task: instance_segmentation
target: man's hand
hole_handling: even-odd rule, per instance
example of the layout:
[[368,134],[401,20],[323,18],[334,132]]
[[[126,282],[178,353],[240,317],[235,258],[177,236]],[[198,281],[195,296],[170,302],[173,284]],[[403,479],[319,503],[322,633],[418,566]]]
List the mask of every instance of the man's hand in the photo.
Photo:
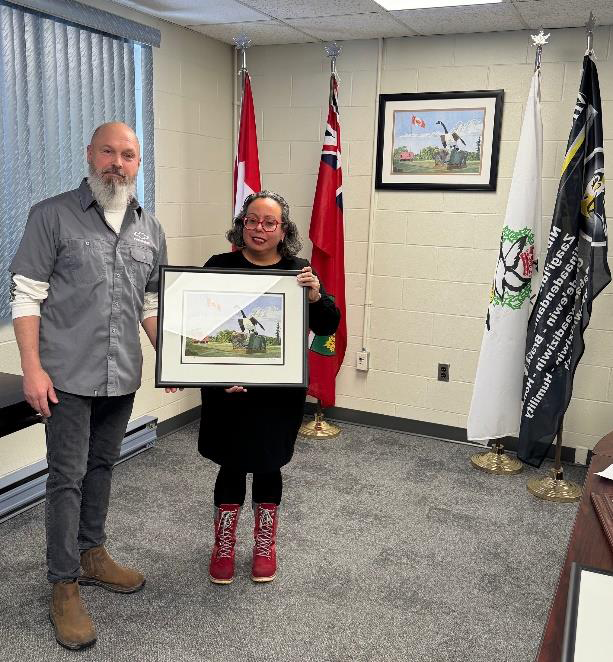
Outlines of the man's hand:
[[227,393],[238,393],[247,392],[247,389],[242,386],[236,385],[229,388],[226,388],[225,391]]
[[59,402],[54,389],[53,384],[48,374],[42,368],[26,372],[23,377],[23,389],[26,400],[32,408],[46,418],[51,416],[49,402],[56,404]]

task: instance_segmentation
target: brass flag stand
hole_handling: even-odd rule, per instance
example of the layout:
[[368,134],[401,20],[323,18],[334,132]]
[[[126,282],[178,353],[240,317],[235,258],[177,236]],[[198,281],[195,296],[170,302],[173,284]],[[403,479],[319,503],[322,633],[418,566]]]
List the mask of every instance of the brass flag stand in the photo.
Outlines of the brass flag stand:
[[324,420],[324,416],[320,399],[317,402],[317,409],[314,421],[302,424],[299,430],[299,436],[307,438],[325,438],[329,439],[337,437],[341,433],[341,429],[336,425],[329,423]]
[[550,476],[532,479],[527,484],[527,489],[535,496],[545,500],[557,502],[573,502],[578,501],[581,497],[582,491],[580,486],[572,481],[563,480],[563,469],[561,465],[562,433],[562,423],[557,434],[556,440],[555,463]]
[[510,475],[520,473],[523,469],[522,463],[517,459],[509,456],[505,454],[504,446],[500,441],[493,445],[491,450],[473,455],[471,458],[471,463],[475,468],[495,474],[506,475]]

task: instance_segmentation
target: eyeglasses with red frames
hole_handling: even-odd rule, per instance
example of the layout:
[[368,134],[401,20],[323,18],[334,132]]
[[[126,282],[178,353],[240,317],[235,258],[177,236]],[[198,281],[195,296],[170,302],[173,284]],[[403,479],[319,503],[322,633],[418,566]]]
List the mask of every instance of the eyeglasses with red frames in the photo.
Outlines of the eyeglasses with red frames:
[[260,224],[265,232],[274,232],[279,225],[279,221],[275,218],[267,217],[263,219],[259,219],[253,216],[246,216],[243,221],[244,227],[249,230],[255,230]]

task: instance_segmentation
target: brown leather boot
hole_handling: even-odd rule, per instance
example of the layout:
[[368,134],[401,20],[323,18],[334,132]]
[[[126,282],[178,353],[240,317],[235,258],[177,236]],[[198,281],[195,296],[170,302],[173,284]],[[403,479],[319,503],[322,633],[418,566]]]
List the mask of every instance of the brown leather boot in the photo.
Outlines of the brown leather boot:
[[76,580],[54,583],[49,615],[51,622],[54,627],[57,642],[64,647],[73,650],[80,650],[93,645],[96,641],[96,632],[92,621],[80,597],[78,584]]
[[141,589],[145,583],[145,578],[140,572],[117,564],[110,556],[103,546],[98,546],[81,553],[81,565],[83,573],[79,579],[79,583],[85,585],[96,585],[117,593],[132,593]]

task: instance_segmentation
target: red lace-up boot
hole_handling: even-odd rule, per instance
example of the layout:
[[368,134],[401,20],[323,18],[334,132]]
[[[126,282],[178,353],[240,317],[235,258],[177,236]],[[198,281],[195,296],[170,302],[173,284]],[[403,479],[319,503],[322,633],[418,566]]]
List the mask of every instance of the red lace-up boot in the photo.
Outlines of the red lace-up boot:
[[209,567],[210,580],[214,583],[221,584],[230,584],[234,578],[234,567],[236,535],[236,530],[239,516],[240,504],[222,504],[216,510],[214,525],[215,529],[215,541]]
[[276,536],[278,524],[278,505],[269,503],[256,504],[254,535],[255,543],[253,551],[252,570],[252,580],[258,582],[265,582],[272,581],[276,575]]

